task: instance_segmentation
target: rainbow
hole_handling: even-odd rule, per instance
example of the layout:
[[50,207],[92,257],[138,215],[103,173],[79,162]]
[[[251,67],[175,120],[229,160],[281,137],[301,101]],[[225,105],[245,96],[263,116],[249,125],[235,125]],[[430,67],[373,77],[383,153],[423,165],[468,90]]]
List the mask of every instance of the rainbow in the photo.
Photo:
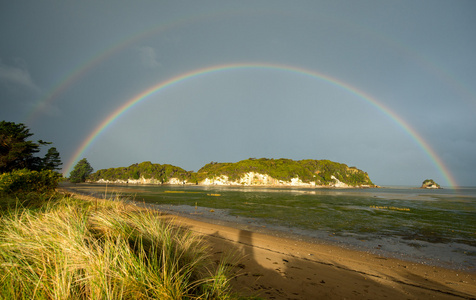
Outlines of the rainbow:
[[68,162],[65,169],[65,175],[71,172],[73,166],[100,135],[104,130],[123,114],[140,102],[157,93],[167,88],[183,82],[189,79],[200,77],[208,74],[240,69],[264,69],[291,72],[302,74],[321,80],[342,89],[375,107],[386,115],[406,132],[427,155],[451,187],[456,188],[457,184],[450,171],[427,142],[406,122],[400,117],[374,98],[367,94],[348,84],[330,76],[317,72],[298,67],[277,64],[259,63],[234,63],[219,65],[193,70],[158,83],[145,90],[131,98],[115,110],[96,127],[82,142]]

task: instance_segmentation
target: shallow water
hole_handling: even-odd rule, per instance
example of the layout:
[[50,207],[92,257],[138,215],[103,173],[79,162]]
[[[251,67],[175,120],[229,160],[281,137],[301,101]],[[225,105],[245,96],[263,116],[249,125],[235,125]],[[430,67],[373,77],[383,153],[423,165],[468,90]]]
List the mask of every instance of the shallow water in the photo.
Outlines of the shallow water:
[[77,185],[78,191],[89,192],[93,190],[99,195],[110,197],[119,195],[136,201],[157,204],[160,208],[198,218],[204,218],[244,225],[253,230],[267,231],[307,239],[316,239],[343,246],[371,252],[380,255],[401,258],[422,263],[476,272],[476,188],[427,190],[397,187],[393,188],[365,189],[321,189],[234,187],[170,186],[140,186],[128,185],[126,190],[109,185],[107,194],[105,185]]

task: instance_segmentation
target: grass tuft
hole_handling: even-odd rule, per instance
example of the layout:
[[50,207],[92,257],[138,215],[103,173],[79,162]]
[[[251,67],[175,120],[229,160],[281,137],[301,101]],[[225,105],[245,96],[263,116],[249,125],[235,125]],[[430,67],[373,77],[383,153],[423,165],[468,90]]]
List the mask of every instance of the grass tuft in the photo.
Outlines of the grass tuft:
[[4,212],[0,221],[0,295],[5,299],[232,299],[225,263],[217,264],[213,263],[207,253],[206,244],[197,236],[188,231],[178,228],[161,218],[158,212],[136,208],[119,201],[102,200],[94,202],[65,197],[47,203],[40,208],[31,209],[23,207],[17,207]]

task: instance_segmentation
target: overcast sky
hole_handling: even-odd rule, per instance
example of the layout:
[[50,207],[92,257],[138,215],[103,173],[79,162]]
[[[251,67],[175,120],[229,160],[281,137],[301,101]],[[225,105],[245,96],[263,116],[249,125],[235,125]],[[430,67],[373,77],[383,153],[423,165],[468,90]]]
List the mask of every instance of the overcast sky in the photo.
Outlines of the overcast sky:
[[[167,163],[196,171],[209,161],[234,162],[252,157],[303,159],[327,159],[363,169],[377,185],[418,185],[429,177],[443,185],[449,185],[448,176],[464,187],[476,184],[476,1],[276,1],[39,1],[0,1],[0,119],[26,124],[34,134],[33,139],[51,141],[60,153],[65,167],[88,136],[113,112],[135,96],[157,84],[192,71],[215,66],[242,63],[253,65],[270,64],[302,69],[339,81],[341,85],[290,70],[253,67],[240,69],[232,68],[183,80],[144,99],[119,117],[105,129],[83,153],[95,170],[149,161],[162,164]],[[349,90],[350,86],[388,109],[387,113]],[[412,129],[429,148],[424,149],[408,129]],[[388,112],[399,118],[400,123],[391,117]],[[435,157],[431,157],[427,150],[434,151]]]

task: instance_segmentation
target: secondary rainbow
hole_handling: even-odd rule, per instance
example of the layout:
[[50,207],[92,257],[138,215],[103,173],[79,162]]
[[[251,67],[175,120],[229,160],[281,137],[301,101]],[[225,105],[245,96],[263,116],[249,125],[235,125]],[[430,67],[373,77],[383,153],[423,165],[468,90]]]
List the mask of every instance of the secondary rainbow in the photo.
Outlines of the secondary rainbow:
[[367,103],[375,107],[386,115],[406,132],[426,154],[438,170],[443,176],[449,186],[456,188],[457,184],[451,173],[429,144],[408,124],[400,117],[374,98],[352,86],[335,78],[329,76],[315,71],[293,66],[263,63],[234,63],[232,64],[224,64],[193,70],[161,82],[145,90],[128,100],[114,111],[106,118],[86,137],[68,162],[65,169],[65,174],[69,174],[74,164],[80,159],[83,154],[100,135],[109,126],[125,112],[141,101],[147,99],[148,97],[174,85],[178,84],[190,79],[209,74],[240,69],[264,69],[297,73],[307,75],[326,82],[350,93]]
[[34,122],[42,111],[57,100],[59,96],[69,89],[72,85],[80,80],[90,71],[115,54],[136,42],[150,36],[156,35],[174,28],[178,28],[182,26],[218,17],[224,18],[232,14],[239,14],[239,11],[235,12],[222,11],[212,13],[208,12],[193,16],[185,16],[181,18],[166,21],[158,25],[155,25],[143,31],[137,32],[131,35],[124,37],[102,49],[75,66],[72,70],[60,77],[60,80],[45,93],[35,104],[26,115],[25,120],[26,123]]
[[[185,16],[181,18],[166,21],[158,25],[153,26],[145,30],[120,39],[97,52],[76,66],[69,72],[60,77],[61,79],[44,94],[35,104],[26,115],[25,121],[27,124],[36,120],[40,112],[57,100],[59,96],[75,83],[85,76],[91,70],[107,59],[128,46],[147,37],[161,33],[182,26],[194,24],[205,20],[224,19],[246,13],[245,9],[244,11],[222,11],[208,12],[194,16]],[[349,29],[356,30],[383,42],[392,48],[396,48],[422,66],[427,70],[438,77],[471,104],[473,109],[475,104],[476,96],[472,90],[460,82],[453,76],[436,64],[409,47],[379,32],[373,28],[369,28],[346,23],[345,20],[331,20],[334,22],[346,25]]]

